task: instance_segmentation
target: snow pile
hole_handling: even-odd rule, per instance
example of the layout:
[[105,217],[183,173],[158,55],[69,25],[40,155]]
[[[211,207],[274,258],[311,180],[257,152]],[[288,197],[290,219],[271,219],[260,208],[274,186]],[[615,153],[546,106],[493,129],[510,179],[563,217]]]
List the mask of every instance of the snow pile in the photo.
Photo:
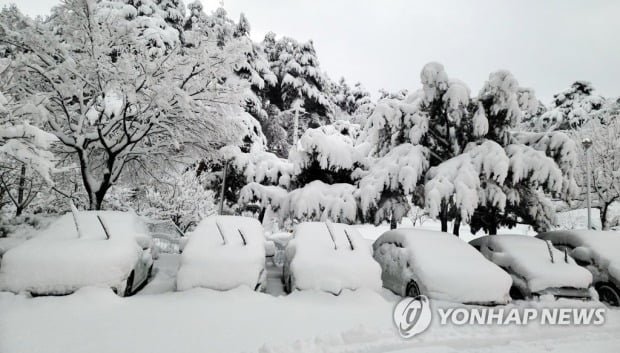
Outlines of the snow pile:
[[[434,299],[465,303],[506,303],[510,300],[509,293],[512,281],[509,275],[486,259],[470,245],[450,234],[427,230],[411,229],[402,228],[384,233],[373,244],[375,259],[382,264],[383,270],[399,277],[415,279],[422,294]],[[390,266],[395,260],[397,265]]]
[[265,242],[262,225],[255,219],[246,217],[230,216],[211,216],[200,222],[194,231],[189,234],[189,238],[183,249],[177,280],[177,290],[186,290],[197,287],[204,287],[219,290],[227,290],[244,285],[252,289],[259,289],[264,286],[265,278]]
[[286,249],[285,281],[291,278],[291,289],[307,290],[312,289],[325,291],[338,294],[344,289],[355,290],[361,288],[366,288],[379,291],[382,285],[380,276],[381,270],[379,266],[372,257],[372,250],[369,243],[352,227],[344,224],[325,222],[306,222],[297,225],[294,234],[294,238],[290,240]]
[[586,267],[594,274],[594,282],[604,282],[609,281],[609,276],[620,282],[620,260],[618,256],[620,253],[620,233],[611,231],[565,230],[542,233],[538,236],[545,240],[549,240],[556,246],[569,246],[570,255],[575,259],[590,264]]
[[473,240],[471,244],[480,249],[481,253],[494,263],[510,272],[515,283],[523,287],[527,287],[532,292],[539,292],[549,288],[556,288],[567,287],[588,289],[592,282],[592,276],[590,272],[575,263],[574,259],[569,256],[565,257],[565,253],[551,246],[552,256],[546,242],[538,238],[522,235],[502,235],[500,236],[486,236]]
[[[107,211],[78,212],[77,216],[81,237],[79,237],[72,214],[65,214],[37,236],[10,250],[3,256],[0,268],[0,288],[14,292],[25,291],[44,294],[66,294],[86,286],[106,286],[122,291],[124,284],[135,265],[144,254],[137,242],[148,242],[144,226],[135,214]],[[98,214],[104,221],[110,234],[110,238],[106,240],[106,235],[97,218]]]

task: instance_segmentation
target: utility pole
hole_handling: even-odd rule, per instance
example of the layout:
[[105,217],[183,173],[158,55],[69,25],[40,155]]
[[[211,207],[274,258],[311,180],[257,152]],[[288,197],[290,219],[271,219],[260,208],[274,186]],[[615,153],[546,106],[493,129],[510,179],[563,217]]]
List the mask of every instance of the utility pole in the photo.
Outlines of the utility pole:
[[592,145],[592,140],[586,137],[582,140],[582,144],[585,150],[586,171],[587,177],[587,192],[586,196],[587,208],[587,226],[588,230],[592,230],[591,209],[591,197],[590,193],[591,187],[591,175],[589,159],[589,149]]

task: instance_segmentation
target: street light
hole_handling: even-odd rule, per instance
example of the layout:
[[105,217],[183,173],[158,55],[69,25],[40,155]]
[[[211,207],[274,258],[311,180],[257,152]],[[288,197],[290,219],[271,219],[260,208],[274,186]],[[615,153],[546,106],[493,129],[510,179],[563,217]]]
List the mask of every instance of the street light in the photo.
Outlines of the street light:
[[591,212],[591,198],[590,196],[591,182],[589,158],[589,149],[592,145],[592,140],[586,137],[582,141],[582,145],[585,150],[586,167],[587,181],[587,192],[586,196],[587,204],[587,226],[589,230],[592,229]]

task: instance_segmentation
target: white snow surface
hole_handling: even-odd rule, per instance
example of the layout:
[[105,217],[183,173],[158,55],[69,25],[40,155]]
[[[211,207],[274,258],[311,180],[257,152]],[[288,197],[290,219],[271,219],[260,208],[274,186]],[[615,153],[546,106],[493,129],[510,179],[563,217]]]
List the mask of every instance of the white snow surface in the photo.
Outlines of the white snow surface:
[[603,281],[607,281],[609,276],[613,277],[616,281],[620,281],[620,233],[612,231],[572,230],[560,230],[544,233],[539,235],[540,238],[551,241],[554,245],[567,245],[574,249],[569,254],[576,259],[592,264],[597,270],[593,272],[595,276],[595,282]]
[[565,253],[552,246],[553,262],[546,242],[534,237],[523,235],[496,235],[477,238],[470,243],[479,248],[482,254],[497,265],[515,272],[518,278],[524,279],[528,288],[533,292],[538,292],[548,288],[570,287],[575,288],[588,288],[592,282],[592,275],[588,270],[576,264],[573,258],[569,256],[565,259]]
[[304,290],[312,289],[325,291],[337,294],[344,289],[354,290],[364,288],[379,291],[382,285],[380,276],[381,270],[378,264],[374,261],[370,244],[351,226],[343,224],[327,222],[304,222],[296,226],[293,239],[288,242],[286,252],[285,277],[289,274],[294,277],[294,284],[297,289]]
[[257,220],[252,218],[236,216],[211,216],[202,220],[190,234],[188,240],[183,249],[177,279],[177,290],[186,290],[197,287],[202,287],[220,290],[227,290],[244,285],[254,290],[259,284],[264,286],[265,254],[265,241],[263,228]]
[[[422,293],[433,299],[464,303],[506,303],[510,301],[509,291],[512,284],[511,277],[504,271],[489,261],[475,249],[467,243],[451,234],[426,230],[401,228],[387,232],[380,236],[373,245],[375,257],[380,263],[389,263],[384,257],[398,258],[398,268],[390,268],[389,271],[411,271],[410,277],[416,280]],[[388,244],[399,244],[403,248],[393,247]],[[405,266],[408,261],[411,267]]]
[[[599,326],[544,326],[534,323],[524,326],[440,325],[437,315],[428,330],[408,341],[399,337],[392,321],[392,311],[399,298],[385,289],[380,293],[368,290],[346,291],[339,296],[313,291],[299,291],[287,296],[276,297],[252,291],[244,287],[224,292],[205,289],[177,292],[163,285],[158,277],[168,278],[176,273],[175,255],[164,254],[155,264],[155,277],[143,291],[134,297],[121,298],[104,288],[84,288],[69,296],[30,298],[5,292],[0,294],[0,352],[39,353],[97,353],[120,352],[147,353],[241,352],[280,353],[373,353],[383,352],[510,353],[580,353],[584,352],[615,353],[620,345],[620,310],[607,309],[605,325]],[[547,302],[517,301],[505,306],[505,310],[532,308],[601,307],[600,303],[562,300]],[[431,308],[466,308],[461,305],[432,300]],[[145,294],[156,283],[160,291],[155,294]]]
[[[103,286],[122,289],[127,278],[143,253],[139,241],[146,245],[149,239],[144,225],[135,214],[111,211],[90,211],[77,213],[81,236],[78,236],[72,213],[64,214],[38,235],[5,253],[0,266],[0,289],[17,293],[24,291],[49,294],[66,294],[86,286]],[[103,219],[110,232],[110,240],[106,238],[97,216]]]

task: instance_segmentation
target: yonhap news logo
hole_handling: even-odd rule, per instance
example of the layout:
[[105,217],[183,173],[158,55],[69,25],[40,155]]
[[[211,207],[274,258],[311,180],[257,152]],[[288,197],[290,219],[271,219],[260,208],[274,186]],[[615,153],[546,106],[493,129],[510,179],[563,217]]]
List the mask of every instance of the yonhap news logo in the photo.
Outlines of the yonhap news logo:
[[[605,308],[600,306],[578,307],[569,308],[551,307],[536,308],[502,307],[486,307],[462,307],[436,308],[439,326],[450,324],[455,326],[470,325],[481,325],[485,326],[496,325],[515,325],[519,326],[533,323],[543,326],[565,326],[569,325],[578,326],[585,326],[592,325],[599,326],[605,324]],[[425,331],[430,325],[434,314],[431,308],[429,299],[424,294],[414,298],[406,297],[397,303],[393,311],[393,320],[400,336],[407,339],[415,336]]]
[[406,338],[410,338],[425,331],[430,326],[432,315],[429,300],[426,296],[421,295],[414,298],[406,297],[399,302],[394,309],[393,314],[394,322],[401,337]]

